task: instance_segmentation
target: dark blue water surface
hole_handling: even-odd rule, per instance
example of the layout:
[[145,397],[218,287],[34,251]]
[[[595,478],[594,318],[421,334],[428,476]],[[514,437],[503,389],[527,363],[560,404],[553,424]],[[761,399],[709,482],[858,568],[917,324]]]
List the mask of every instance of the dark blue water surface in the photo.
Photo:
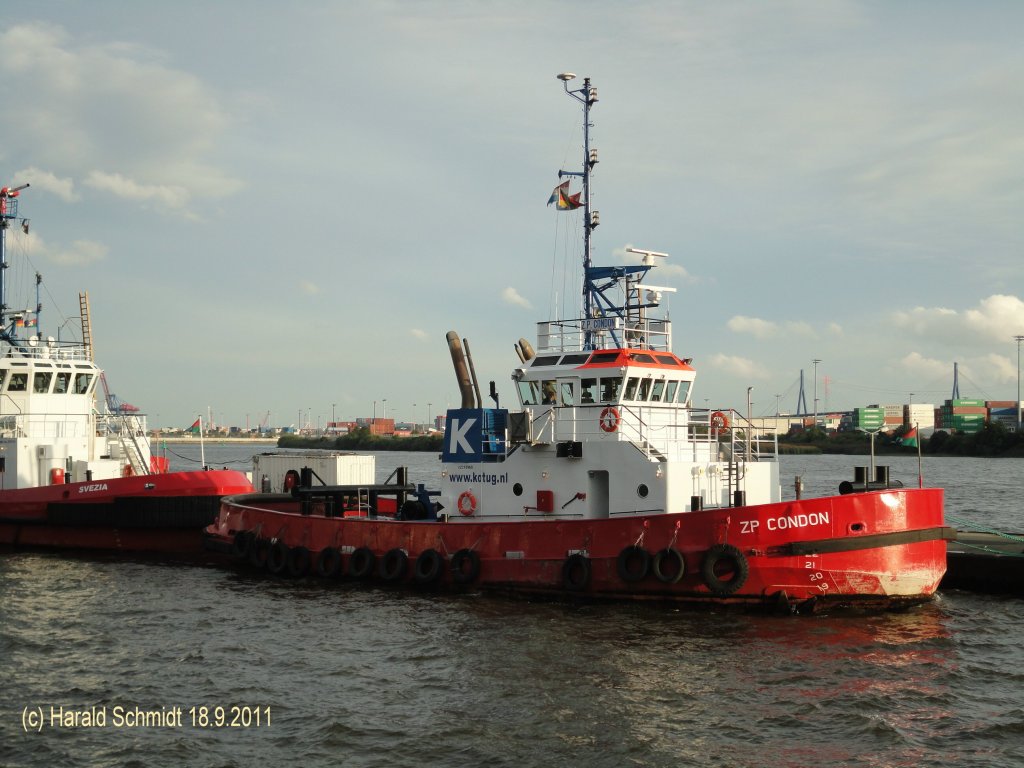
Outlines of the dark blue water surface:
[[[479,596],[435,596],[338,583],[275,581],[225,568],[18,552],[0,556],[0,766],[235,766],[266,765],[425,766],[1021,766],[1024,760],[1024,600],[950,592],[908,612],[863,616],[775,617],[723,611],[690,613],[649,607],[541,604]],[[924,464],[925,483],[946,487],[949,516],[1004,530],[1021,530],[1022,460],[939,460]],[[853,472],[851,457],[782,457],[783,491],[791,498],[793,475],[804,477],[806,495],[829,493]],[[435,456],[378,454],[379,475],[401,462],[428,481],[438,469]],[[123,713],[182,712],[182,723],[114,725],[115,706]],[[71,727],[52,719],[62,706],[66,713],[107,709],[105,726]],[[220,466],[247,459],[252,448],[207,446],[207,462]],[[917,461],[890,461],[893,476],[916,485]],[[171,445],[176,466],[186,466],[198,447]],[[42,731],[25,730],[30,715],[43,712]],[[217,707],[240,725],[217,725]]]

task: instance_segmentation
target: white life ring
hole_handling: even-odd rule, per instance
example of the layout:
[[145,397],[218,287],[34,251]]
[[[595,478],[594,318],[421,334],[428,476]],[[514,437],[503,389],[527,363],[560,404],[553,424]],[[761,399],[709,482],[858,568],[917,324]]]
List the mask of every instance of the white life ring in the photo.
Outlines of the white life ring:
[[609,406],[603,409],[600,415],[599,422],[601,429],[607,433],[616,432],[620,421],[620,415],[618,410],[614,407]]
[[467,490],[460,494],[457,501],[457,507],[460,513],[464,516],[469,516],[473,515],[477,508],[477,500],[475,496],[472,492]]

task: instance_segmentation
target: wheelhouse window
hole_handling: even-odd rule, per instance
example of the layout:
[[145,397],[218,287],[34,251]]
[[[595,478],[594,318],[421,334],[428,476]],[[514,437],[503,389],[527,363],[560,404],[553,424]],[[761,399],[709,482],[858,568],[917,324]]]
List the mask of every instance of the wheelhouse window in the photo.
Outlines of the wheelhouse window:
[[679,381],[668,381],[665,392],[664,401],[670,403],[675,402],[675,397],[678,387]]
[[33,391],[36,393],[48,393],[50,388],[51,381],[53,376],[53,372],[37,372],[34,374],[33,387]]
[[54,394],[66,394],[68,391],[71,378],[71,374],[68,372],[58,372],[56,375],[56,379],[54,389]]
[[28,373],[24,372],[14,372],[16,373],[11,373],[6,391],[13,392],[22,392],[27,391],[28,383]]
[[645,378],[641,380],[636,400],[647,401],[649,398],[652,382],[651,378]]
[[518,383],[518,389],[520,398],[523,405],[535,405],[539,403],[540,399],[540,387],[538,382],[534,381],[520,380]]
[[581,404],[586,405],[596,403],[598,398],[598,380],[595,378],[586,378],[581,380]]
[[79,373],[75,375],[74,388],[74,394],[86,394],[89,390],[92,379],[92,374]]
[[666,383],[664,380],[659,379],[653,383],[652,393],[650,398],[651,402],[662,402]]
[[612,378],[606,377],[601,379],[601,402],[618,402],[622,382],[621,378],[617,377]]
[[574,397],[574,387],[572,382],[561,382],[561,405],[571,406],[575,404]]
[[544,380],[541,387],[542,395],[542,404],[554,404],[556,400],[557,388],[554,380]]
[[680,382],[680,386],[677,398],[678,402],[682,403],[686,403],[688,400],[688,394],[691,383],[692,382],[684,381]]
[[639,381],[638,377],[630,377],[628,378],[623,396],[623,400],[635,400]]

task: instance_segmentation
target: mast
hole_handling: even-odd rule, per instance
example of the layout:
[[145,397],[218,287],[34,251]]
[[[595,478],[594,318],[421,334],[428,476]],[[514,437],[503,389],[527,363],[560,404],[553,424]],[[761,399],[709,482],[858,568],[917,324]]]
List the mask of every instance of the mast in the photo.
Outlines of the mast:
[[[6,259],[6,235],[11,221],[16,220],[18,211],[18,203],[16,199],[21,191],[31,186],[27,183],[16,187],[0,187],[0,339],[13,343],[13,337],[7,328],[6,314],[7,310],[6,283],[5,277],[8,266]],[[27,233],[27,220],[23,220],[23,226]]]
[[[597,211],[591,212],[590,187],[590,177],[593,166],[598,162],[596,150],[590,150],[589,129],[592,125],[590,121],[590,109],[598,100],[596,88],[591,86],[590,78],[585,76],[582,88],[570,90],[569,82],[577,76],[573,73],[563,73],[556,76],[563,82],[566,93],[583,105],[583,133],[584,139],[582,171],[559,171],[559,178],[566,176],[577,176],[582,178],[583,188],[584,228],[584,275],[588,275],[591,265],[591,237],[593,229],[599,224],[599,215]],[[589,281],[584,279],[583,291],[584,317],[588,319],[593,317],[592,297]],[[583,348],[588,350],[594,348],[593,331],[585,328]]]

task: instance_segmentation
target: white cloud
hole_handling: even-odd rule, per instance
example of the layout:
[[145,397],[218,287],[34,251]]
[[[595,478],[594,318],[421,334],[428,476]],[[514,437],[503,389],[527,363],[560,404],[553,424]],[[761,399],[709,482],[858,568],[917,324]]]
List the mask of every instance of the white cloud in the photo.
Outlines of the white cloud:
[[744,379],[765,379],[769,378],[768,372],[761,366],[753,361],[743,357],[726,355],[720,353],[713,356],[710,360],[710,364],[714,367]]
[[315,295],[320,293],[320,287],[316,284],[308,280],[300,281],[299,286],[303,293],[310,295]]
[[412,328],[410,332],[412,336],[419,340],[425,340],[429,338],[429,336],[424,330],[417,328]]
[[522,307],[528,309],[532,309],[532,304],[513,287],[506,287],[502,292],[502,297],[506,304]]
[[996,294],[981,300],[976,308],[960,311],[942,307],[916,307],[909,311],[893,312],[892,318],[895,325],[920,336],[935,339],[945,343],[984,340],[1009,342],[1013,335],[1024,332],[1024,301],[1015,296]]
[[196,76],[162,63],[162,53],[134,44],[80,44],[59,26],[40,23],[12,25],[0,35],[0,81],[18,81],[19,94],[5,93],[9,107],[20,94],[29,93],[32,98],[17,98],[17,108],[6,108],[0,115],[0,133],[6,137],[6,151],[15,156],[30,158],[39,166],[55,169],[40,185],[49,184],[56,194],[73,195],[72,183],[61,177],[88,177],[85,183],[128,199],[148,202],[173,209],[181,208],[190,197],[222,197],[236,192],[242,185],[226,173],[213,158],[231,122],[222,105],[223,99]]
[[81,198],[75,191],[73,180],[68,178],[60,178],[48,171],[44,171],[33,166],[14,173],[11,178],[16,180],[16,183],[29,183],[33,189],[46,191],[54,194],[66,202],[74,202]]
[[776,323],[758,318],[747,317],[742,315],[738,315],[731,318],[727,323],[727,328],[735,333],[748,334],[760,339],[765,339],[773,337],[778,334],[778,327]]
[[908,354],[900,361],[900,367],[918,380],[932,380],[951,374],[952,367],[950,362],[928,358],[915,351]]
[[988,336],[993,339],[1008,339],[1016,334],[1024,334],[1024,303],[1017,296],[1001,295],[993,295],[981,301],[978,308],[965,311],[964,315],[968,325],[979,332]]
[[85,184],[99,190],[103,190],[125,199],[140,201],[155,201],[169,208],[182,208],[189,202],[189,194],[187,190],[181,187],[161,185],[151,185],[141,184],[118,173],[111,174],[98,171],[91,171],[85,180]]
[[48,250],[47,255],[49,259],[61,265],[73,266],[84,266],[105,260],[109,252],[109,248],[103,244],[87,240],[75,240],[70,247]]

